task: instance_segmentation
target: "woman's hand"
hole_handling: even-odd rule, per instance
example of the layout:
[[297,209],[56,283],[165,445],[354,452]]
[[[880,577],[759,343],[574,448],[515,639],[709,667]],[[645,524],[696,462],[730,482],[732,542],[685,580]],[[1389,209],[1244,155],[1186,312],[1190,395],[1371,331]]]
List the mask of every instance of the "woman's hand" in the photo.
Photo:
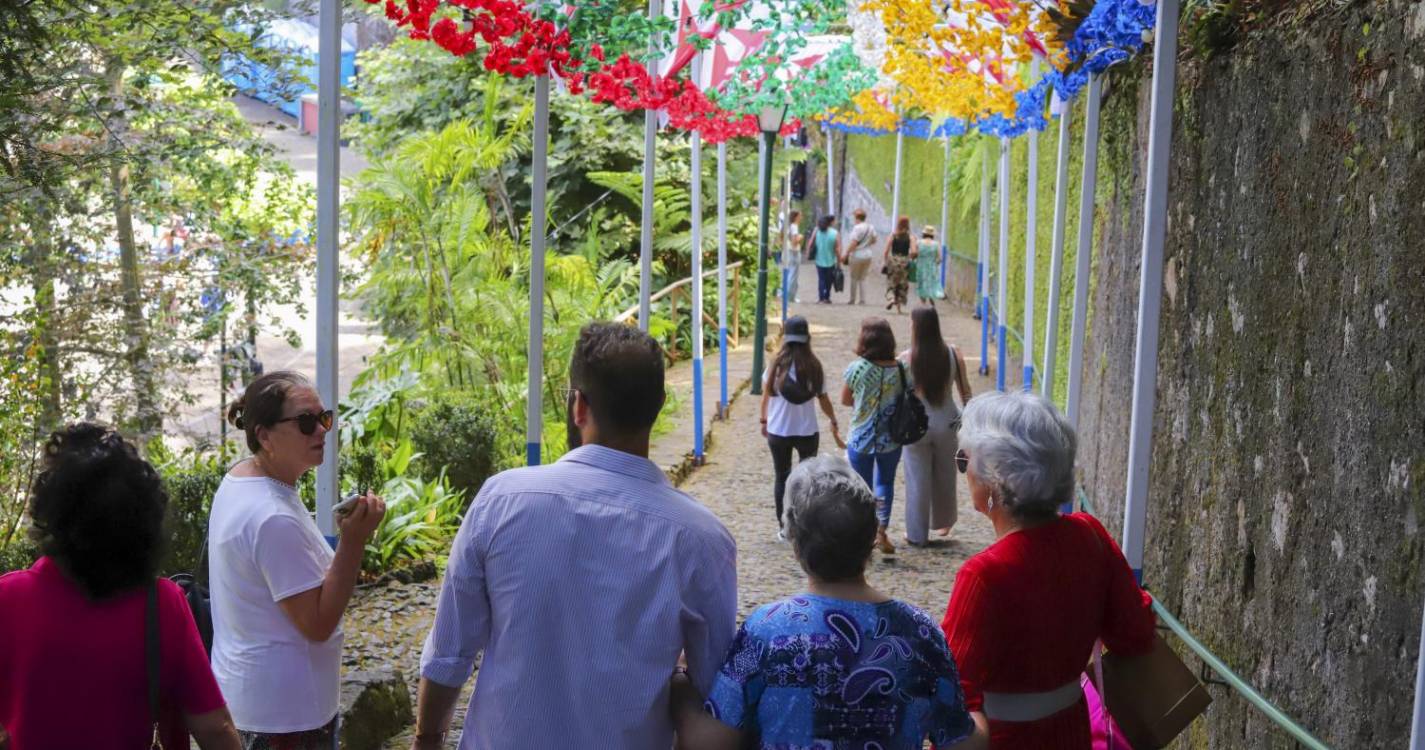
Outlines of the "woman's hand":
[[761,435],[765,438],[769,436],[767,425],[767,422],[764,418],[761,422],[761,428],[760,426]]
[[384,518],[386,507],[383,499],[373,493],[368,492],[366,496],[358,500],[351,512],[337,522],[341,536],[350,536],[363,542],[370,539]]
[[832,422],[831,427],[832,436],[838,448],[844,450],[847,446],[839,431],[839,426],[836,422]]

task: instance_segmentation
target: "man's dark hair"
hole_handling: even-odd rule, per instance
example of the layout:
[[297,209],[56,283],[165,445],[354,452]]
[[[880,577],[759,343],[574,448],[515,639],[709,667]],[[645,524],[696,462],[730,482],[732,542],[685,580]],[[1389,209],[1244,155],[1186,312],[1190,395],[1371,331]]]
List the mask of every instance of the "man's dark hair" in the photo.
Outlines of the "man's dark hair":
[[42,554],[50,556],[94,600],[142,585],[155,577],[164,549],[164,519],[169,499],[157,472],[139,456],[134,446],[111,429],[91,423],[78,423],[53,433],[45,447],[43,467],[32,487],[29,510],[32,523],[30,533]]
[[863,320],[859,335],[855,354],[868,360],[877,361],[893,360],[896,356],[896,346],[894,334],[889,323],[883,318],[871,317]]
[[583,395],[600,430],[611,435],[629,436],[650,430],[663,406],[665,398],[664,353],[660,346],[651,336],[631,326],[615,323],[590,323],[582,329],[571,359],[569,386]]

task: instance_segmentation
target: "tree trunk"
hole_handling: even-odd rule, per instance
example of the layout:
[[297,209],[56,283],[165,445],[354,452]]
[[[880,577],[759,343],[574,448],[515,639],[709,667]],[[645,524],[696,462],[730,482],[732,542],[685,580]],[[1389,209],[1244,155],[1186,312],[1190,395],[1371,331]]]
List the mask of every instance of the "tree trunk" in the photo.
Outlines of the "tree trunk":
[[[142,285],[137,248],[134,235],[130,189],[129,165],[120,152],[123,148],[122,139],[127,127],[126,115],[121,113],[110,121],[109,129],[115,156],[110,170],[113,195],[116,233],[120,251],[122,306],[127,353],[135,399],[135,430],[139,445],[145,444],[149,438],[158,434],[162,427],[162,417],[159,410],[152,362],[149,355],[148,327],[143,315],[142,302]],[[123,93],[123,65],[114,61],[106,71],[112,94],[116,101],[121,101]]]
[[32,284],[34,289],[36,357],[42,382],[42,402],[37,433],[45,436],[59,427],[63,417],[62,382],[59,345],[56,329],[59,315],[56,303],[56,287],[52,253],[53,245],[48,222],[49,218],[46,211],[37,221],[35,243],[30,265]]

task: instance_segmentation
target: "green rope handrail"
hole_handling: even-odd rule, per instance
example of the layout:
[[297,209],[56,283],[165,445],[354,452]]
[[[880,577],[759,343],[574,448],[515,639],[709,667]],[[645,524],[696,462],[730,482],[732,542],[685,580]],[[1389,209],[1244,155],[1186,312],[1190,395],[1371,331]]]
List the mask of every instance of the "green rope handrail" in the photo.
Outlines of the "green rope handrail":
[[[1271,721],[1284,729],[1303,745],[1312,750],[1332,750],[1327,745],[1297,723],[1257,691],[1188,631],[1185,626],[1150,593],[1154,612],[1164,624],[1232,688],[1254,705]],[[1088,513],[1097,515],[1084,489],[1080,486],[1077,490],[1079,504]]]

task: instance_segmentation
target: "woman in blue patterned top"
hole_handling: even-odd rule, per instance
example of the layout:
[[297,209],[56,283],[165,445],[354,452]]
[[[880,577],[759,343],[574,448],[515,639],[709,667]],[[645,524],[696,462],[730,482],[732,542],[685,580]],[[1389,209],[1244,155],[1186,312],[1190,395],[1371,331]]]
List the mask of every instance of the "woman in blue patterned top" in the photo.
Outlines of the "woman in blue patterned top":
[[800,463],[788,479],[785,523],[794,551],[808,578],[807,592],[758,607],[740,628],[704,705],[685,675],[674,676],[673,705],[681,749],[691,750],[747,747],[751,739],[764,750],[920,750],[928,739],[938,750],[985,748],[985,732],[965,709],[955,662],[936,623],[917,608],[890,598],[867,585],[864,573],[878,526],[874,497],[845,459],[824,455]]
[[879,524],[875,545],[886,556],[896,552],[887,535],[892,509],[896,471],[902,455],[902,447],[890,435],[890,415],[903,388],[914,387],[909,371],[897,360],[894,334],[887,320],[877,317],[863,319],[855,352],[857,358],[849,364],[843,374],[842,405],[853,407],[847,446],[847,458],[855,470],[872,490],[876,499]]

